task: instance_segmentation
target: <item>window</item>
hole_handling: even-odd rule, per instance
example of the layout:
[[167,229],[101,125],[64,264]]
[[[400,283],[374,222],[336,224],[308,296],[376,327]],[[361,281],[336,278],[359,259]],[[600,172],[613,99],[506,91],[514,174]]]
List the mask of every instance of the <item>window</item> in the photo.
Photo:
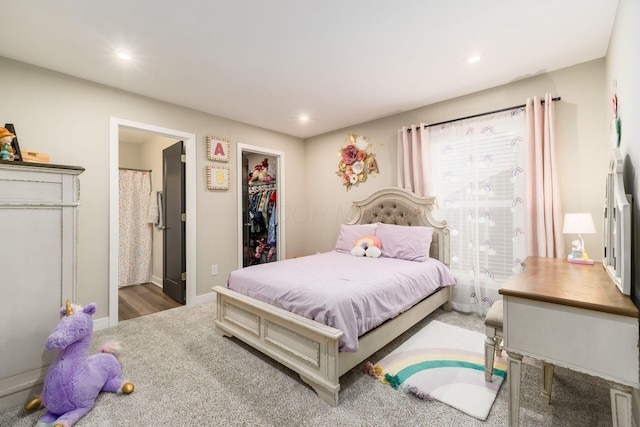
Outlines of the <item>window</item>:
[[498,290],[511,275],[519,270],[526,253],[526,246],[524,238],[525,215],[523,201],[525,194],[525,178],[523,173],[525,158],[525,116],[524,107],[511,110],[453,122],[429,128],[431,150],[432,188],[438,202],[437,217],[447,221],[451,237],[451,268],[459,284],[454,289],[454,307],[461,311],[475,311],[484,314],[495,300],[499,299]]

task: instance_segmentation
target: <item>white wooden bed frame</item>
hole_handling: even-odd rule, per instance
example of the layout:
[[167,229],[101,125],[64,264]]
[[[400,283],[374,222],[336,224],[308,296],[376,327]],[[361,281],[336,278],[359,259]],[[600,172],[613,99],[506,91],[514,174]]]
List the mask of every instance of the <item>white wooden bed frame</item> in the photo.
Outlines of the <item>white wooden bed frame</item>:
[[[337,406],[340,387],[339,378],[344,374],[438,308],[442,306],[446,310],[451,310],[451,287],[442,288],[401,314],[360,337],[358,352],[338,352],[338,343],[343,332],[337,329],[306,318],[244,295],[221,286],[212,287],[217,294],[216,332],[223,336],[234,336],[298,373],[303,381],[310,385],[321,398],[333,406]],[[403,225],[428,226],[435,228],[429,255],[450,266],[450,249],[449,232],[444,221],[436,221],[431,213],[436,201],[434,197],[420,197],[406,190],[395,188],[387,188],[375,192],[364,200],[354,202],[347,221],[348,225],[380,222]]]

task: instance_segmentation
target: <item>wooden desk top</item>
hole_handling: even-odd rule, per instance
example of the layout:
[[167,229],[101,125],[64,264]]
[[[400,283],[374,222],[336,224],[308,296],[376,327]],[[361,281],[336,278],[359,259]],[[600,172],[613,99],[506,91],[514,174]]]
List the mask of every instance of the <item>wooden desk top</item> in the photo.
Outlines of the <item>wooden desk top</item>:
[[638,310],[629,297],[621,293],[615,285],[609,278],[601,262],[597,262],[593,265],[585,265],[569,263],[564,259],[536,257],[526,257],[524,264],[524,271],[511,277],[499,291],[500,294],[552,303],[638,318]]

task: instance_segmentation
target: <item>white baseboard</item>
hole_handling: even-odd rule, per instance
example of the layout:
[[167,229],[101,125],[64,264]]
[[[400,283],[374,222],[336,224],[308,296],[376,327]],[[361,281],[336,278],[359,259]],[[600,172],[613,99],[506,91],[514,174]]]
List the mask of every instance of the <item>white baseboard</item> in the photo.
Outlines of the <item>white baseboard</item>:
[[152,275],[151,279],[151,283],[155,284],[156,286],[160,287],[164,286],[162,284],[162,278],[155,276]]
[[105,329],[109,327],[109,317],[106,317],[98,319],[94,319],[93,323],[94,325],[94,331],[99,331],[97,330]]
[[214,302],[216,301],[216,295],[218,295],[214,292],[212,292],[207,294],[196,296],[196,300],[194,305],[198,305],[203,303]]

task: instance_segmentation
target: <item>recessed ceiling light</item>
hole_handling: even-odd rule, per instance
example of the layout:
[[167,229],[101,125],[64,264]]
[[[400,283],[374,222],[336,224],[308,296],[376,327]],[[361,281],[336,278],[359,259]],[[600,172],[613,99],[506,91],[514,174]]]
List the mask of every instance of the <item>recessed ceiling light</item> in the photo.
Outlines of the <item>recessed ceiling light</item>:
[[117,53],[117,55],[120,59],[125,60],[131,60],[131,56],[125,52],[120,51],[120,52]]
[[309,120],[309,116],[304,114],[303,114],[299,116],[299,121],[303,123],[308,122]]
[[470,64],[479,62],[481,58],[481,57],[477,55],[475,55],[468,57],[466,60],[466,62]]

